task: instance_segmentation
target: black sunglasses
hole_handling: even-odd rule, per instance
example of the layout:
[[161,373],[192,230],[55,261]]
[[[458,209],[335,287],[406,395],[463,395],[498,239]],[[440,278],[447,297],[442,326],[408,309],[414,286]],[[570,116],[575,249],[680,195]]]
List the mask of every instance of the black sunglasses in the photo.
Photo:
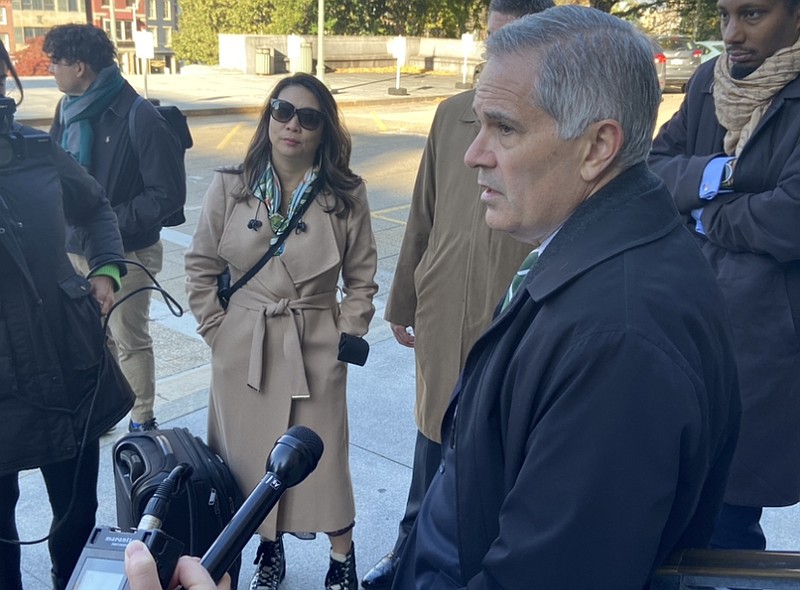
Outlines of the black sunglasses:
[[270,113],[273,119],[281,123],[288,123],[296,114],[301,127],[307,130],[316,130],[325,119],[324,113],[315,109],[309,108],[303,108],[297,109],[294,105],[287,101],[280,99],[274,98],[270,100]]

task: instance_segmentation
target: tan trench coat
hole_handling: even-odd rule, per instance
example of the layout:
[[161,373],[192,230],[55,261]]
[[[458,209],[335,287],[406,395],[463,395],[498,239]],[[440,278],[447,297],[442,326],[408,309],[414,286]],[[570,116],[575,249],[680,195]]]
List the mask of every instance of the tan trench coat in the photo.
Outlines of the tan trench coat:
[[[303,216],[308,230],[288,236],[282,256],[271,259],[246,285],[234,294],[225,313],[216,298],[216,277],[228,264],[234,282],[254,265],[267,250],[272,235],[263,205],[257,213],[264,225],[257,232],[246,227],[256,213],[255,199],[237,200],[229,195],[241,188],[241,174],[217,172],[207,192],[198,225],[185,258],[189,305],[198,322],[198,331],[212,349],[212,374],[208,418],[208,442],[228,464],[243,492],[248,495],[264,475],[266,461],[275,441],[290,426],[300,424],[315,430],[326,446],[318,468],[302,483],[286,492],[277,508],[270,513],[258,532],[274,540],[276,532],[333,532],[346,527],[353,521],[355,512],[348,460],[348,428],[346,398],[346,364],[337,360],[340,332],[363,336],[375,311],[372,300],[378,286],[374,281],[377,256],[364,183],[353,192],[355,205],[344,219],[323,211],[333,203],[333,196],[323,191]],[[343,297],[337,297],[337,283],[341,274]]]
[[392,323],[413,326],[416,338],[415,349],[417,383],[415,413],[418,429],[428,438],[439,443],[441,422],[455,384],[469,350],[490,321],[493,310],[506,290],[515,272],[532,247],[502,233],[490,230],[485,222],[485,206],[481,204],[476,171],[468,168],[463,161],[464,153],[477,134],[478,125],[472,109],[474,91],[467,91],[443,101],[437,109],[417,176],[410,213],[384,317]]

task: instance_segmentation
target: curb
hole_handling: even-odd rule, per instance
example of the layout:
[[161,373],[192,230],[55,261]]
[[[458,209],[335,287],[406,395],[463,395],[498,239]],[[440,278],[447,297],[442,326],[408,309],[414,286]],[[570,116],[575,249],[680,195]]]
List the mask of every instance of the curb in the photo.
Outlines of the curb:
[[[338,106],[345,107],[381,105],[396,105],[410,103],[439,102],[454,95],[450,94],[435,94],[422,96],[408,95],[403,97],[369,98],[345,98],[334,95]],[[227,115],[258,114],[262,113],[263,105],[242,105],[244,106],[220,107],[193,107],[181,108],[182,112],[188,117],[223,116]],[[17,122],[36,127],[49,127],[52,122],[52,117],[27,117],[23,116],[15,117]],[[169,101],[162,104],[171,104]]]

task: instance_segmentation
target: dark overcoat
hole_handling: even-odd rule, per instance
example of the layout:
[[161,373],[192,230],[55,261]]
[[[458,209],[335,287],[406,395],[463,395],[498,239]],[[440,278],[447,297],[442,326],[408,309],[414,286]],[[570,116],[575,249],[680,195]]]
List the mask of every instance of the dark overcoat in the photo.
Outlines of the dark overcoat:
[[[460,567],[465,587],[517,589],[544,588],[639,590],[655,568],[673,548],[706,545],[720,505],[735,441],[740,411],[735,366],[720,293],[710,269],[682,223],[664,186],[641,164],[626,171],[582,204],[554,237],[509,307],[498,315],[470,352],[444,424],[445,449],[455,448],[457,530]],[[413,533],[409,547],[430,537]]]
[[678,113],[661,129],[654,143],[650,159],[651,169],[665,181],[687,223],[694,227],[689,211],[704,206],[702,221],[707,237],[696,236],[718,279],[729,313],[739,371],[743,409],[740,439],[732,467],[726,502],[737,505],[758,506],[786,506],[800,501],[800,81],[796,78],[777,94],[737,159],[732,194],[721,195],[712,201],[701,201],[698,196],[703,170],[710,159],[722,155],[725,131],[716,118],[713,96],[713,63],[702,65],[689,85],[686,98]]
[[[123,417],[133,404],[132,393],[105,346],[98,307],[88,281],[75,273],[64,250],[65,220],[85,229],[87,254],[91,267],[122,257],[122,244],[114,215],[100,186],[64,151],[54,145],[50,156],[28,159],[0,168],[0,349],[0,414],[4,423],[0,431],[0,475],[69,459],[76,454],[82,439],[95,440]],[[102,383],[93,397],[99,374]]]

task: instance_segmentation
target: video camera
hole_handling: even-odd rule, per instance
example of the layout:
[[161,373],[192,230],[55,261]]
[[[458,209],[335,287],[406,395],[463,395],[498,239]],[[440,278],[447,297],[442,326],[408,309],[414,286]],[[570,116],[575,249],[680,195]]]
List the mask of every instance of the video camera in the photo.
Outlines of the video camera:
[[35,129],[23,128],[14,129],[13,123],[16,104],[12,98],[0,97],[0,168],[4,168],[15,162],[48,155],[50,151],[51,137],[46,133]]

